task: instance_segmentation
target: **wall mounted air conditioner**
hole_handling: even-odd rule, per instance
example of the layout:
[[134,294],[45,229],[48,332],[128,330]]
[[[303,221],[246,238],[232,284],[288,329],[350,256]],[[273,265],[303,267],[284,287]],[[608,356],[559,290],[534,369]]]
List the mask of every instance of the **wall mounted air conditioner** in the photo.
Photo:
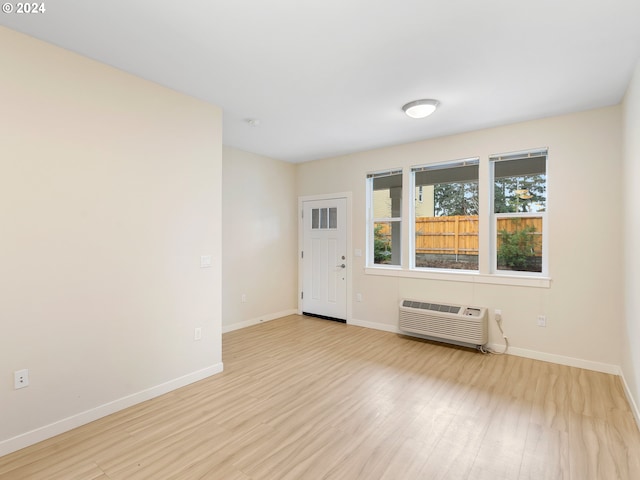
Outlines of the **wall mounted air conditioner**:
[[400,302],[399,317],[399,328],[404,332],[427,337],[446,342],[468,344],[477,346],[484,345],[488,342],[488,328],[487,324],[488,314],[486,308],[451,304],[434,303],[405,299]]

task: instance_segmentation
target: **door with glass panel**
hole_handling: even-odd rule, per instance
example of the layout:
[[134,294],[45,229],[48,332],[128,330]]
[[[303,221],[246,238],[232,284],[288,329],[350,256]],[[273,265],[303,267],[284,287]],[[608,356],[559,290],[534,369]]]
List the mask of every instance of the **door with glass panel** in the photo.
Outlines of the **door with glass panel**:
[[303,202],[303,249],[302,253],[303,273],[302,309],[304,313],[338,320],[346,321],[347,275],[346,228],[346,198],[341,198],[309,201]]

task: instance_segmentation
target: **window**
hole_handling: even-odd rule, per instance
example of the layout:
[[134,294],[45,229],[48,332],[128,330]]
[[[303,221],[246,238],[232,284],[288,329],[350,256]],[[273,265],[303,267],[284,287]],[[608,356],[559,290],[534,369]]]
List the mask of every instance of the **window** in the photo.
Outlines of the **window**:
[[529,286],[547,288],[550,284],[548,258],[547,197],[547,169],[548,149],[541,148],[520,152],[493,155],[483,159],[479,157],[370,173],[367,177],[367,274],[416,278],[427,278],[496,284]]
[[402,214],[402,170],[384,171],[367,175],[368,185],[368,208],[369,214],[368,227],[369,231],[368,238],[368,265],[390,265],[397,266],[401,265],[401,253],[402,247],[401,236]]
[[493,181],[492,218],[493,237],[492,241],[493,271],[503,273],[547,273],[546,234],[546,218],[547,202],[546,171],[547,149],[541,150],[494,156],[490,157]]
[[417,268],[434,268],[478,270],[478,213],[479,209],[478,186],[479,159],[475,158],[442,164],[414,167],[412,172],[415,195],[413,210],[413,266]]
[[337,229],[337,207],[331,207],[329,208],[312,208],[312,229]]

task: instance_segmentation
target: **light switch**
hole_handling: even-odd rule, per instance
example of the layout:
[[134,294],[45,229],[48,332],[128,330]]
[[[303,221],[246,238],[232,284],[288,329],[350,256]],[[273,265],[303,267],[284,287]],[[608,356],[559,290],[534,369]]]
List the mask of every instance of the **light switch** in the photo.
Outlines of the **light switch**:
[[202,255],[200,258],[200,267],[203,268],[207,268],[212,266],[212,256],[210,255]]

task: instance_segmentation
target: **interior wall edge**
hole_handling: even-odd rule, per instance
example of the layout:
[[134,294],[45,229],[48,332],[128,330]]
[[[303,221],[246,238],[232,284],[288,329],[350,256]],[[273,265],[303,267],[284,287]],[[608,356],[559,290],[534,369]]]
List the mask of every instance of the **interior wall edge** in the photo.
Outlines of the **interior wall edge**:
[[222,331],[223,334],[226,333],[255,325],[291,315],[298,313],[297,309],[289,309],[282,311],[268,314],[264,315],[240,322],[232,323],[223,326]]
[[640,430],[640,411],[636,403],[623,371],[621,371],[620,376],[625,394],[629,403],[630,408],[634,416],[637,425]]

